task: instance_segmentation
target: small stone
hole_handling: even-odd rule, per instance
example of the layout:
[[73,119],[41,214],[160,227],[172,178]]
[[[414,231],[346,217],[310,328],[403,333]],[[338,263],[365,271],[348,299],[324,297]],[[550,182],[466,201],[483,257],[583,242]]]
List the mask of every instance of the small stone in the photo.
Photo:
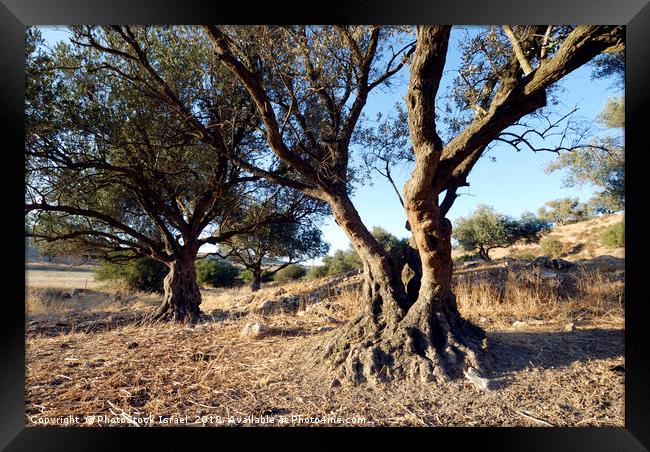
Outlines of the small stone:
[[490,319],[487,317],[480,317],[479,319],[479,323],[485,324],[490,323]]
[[268,326],[262,324],[257,322],[248,322],[244,327],[241,332],[241,336],[256,337],[260,337],[264,335],[269,333],[270,330]]
[[258,304],[257,310],[259,313],[266,314],[270,313],[273,309],[274,305],[273,301],[269,300],[265,300]]
[[490,380],[485,378],[480,377],[477,371],[472,367],[467,368],[469,369],[464,370],[464,374],[466,378],[474,384],[478,389],[486,391],[490,389],[489,386]]
[[564,328],[564,331],[570,332],[575,331],[575,324],[571,322],[571,323],[566,324]]
[[539,256],[532,261],[532,265],[533,267],[542,268],[547,268],[549,269],[554,268],[553,262],[551,258],[547,256]]
[[326,316],[325,319],[328,323],[338,323],[338,321],[337,319],[330,316]]
[[516,321],[511,325],[516,328],[522,327],[524,327],[528,324],[526,322],[520,321]]
[[133,341],[126,343],[126,348],[128,349],[132,349],[138,347],[139,344],[137,342]]
[[305,311],[298,311],[296,314],[297,316],[304,317],[305,315]]
[[334,329],[333,327],[326,326],[322,326],[316,329],[318,330],[316,331],[321,332],[325,332],[330,331]]

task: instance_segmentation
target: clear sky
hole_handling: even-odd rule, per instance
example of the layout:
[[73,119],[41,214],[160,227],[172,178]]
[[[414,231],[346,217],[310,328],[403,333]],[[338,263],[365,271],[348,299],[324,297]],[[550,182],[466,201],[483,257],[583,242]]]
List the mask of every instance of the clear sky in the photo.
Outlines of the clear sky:
[[[589,186],[566,188],[562,186],[563,172],[547,174],[543,171],[544,166],[556,156],[547,152],[535,153],[528,151],[517,152],[507,144],[499,143],[488,154],[496,158],[496,162],[484,157],[477,163],[468,179],[470,186],[462,189],[448,216],[453,221],[472,212],[478,204],[487,204],[504,214],[518,216],[525,211],[536,212],[546,201],[566,197],[574,197],[586,202],[594,193],[594,187]],[[364,222],[370,228],[379,225],[399,237],[405,237],[409,234],[404,228],[406,217],[397,197],[389,183],[378,174],[356,189],[352,199]],[[582,118],[592,122],[598,115],[609,97],[623,94],[612,88],[612,80],[591,80],[591,67],[584,66],[565,77],[560,83],[559,105],[555,106],[558,114],[564,114],[578,106],[574,118]],[[364,111],[368,118],[374,118],[377,112],[387,113],[393,110],[395,103],[405,97],[409,68],[404,68],[390,90],[375,90],[371,95]],[[472,33],[474,27],[455,27],[452,31],[445,72],[441,85],[441,89],[454,78],[460,59],[457,43],[468,33]],[[330,218],[322,227],[324,239],[331,244],[330,254],[339,249],[345,249],[350,245],[347,236]],[[48,27],[42,27],[43,35],[50,45],[67,37],[67,33]],[[400,190],[409,176],[408,169],[398,169],[392,174]]]

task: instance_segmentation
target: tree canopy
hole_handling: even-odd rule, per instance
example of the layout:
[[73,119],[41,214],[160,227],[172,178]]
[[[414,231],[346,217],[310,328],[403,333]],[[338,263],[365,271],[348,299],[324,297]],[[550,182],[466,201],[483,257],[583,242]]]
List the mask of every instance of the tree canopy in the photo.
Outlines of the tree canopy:
[[[547,173],[565,169],[566,175],[562,183],[568,187],[581,186],[588,183],[594,185],[600,189],[590,201],[591,208],[598,213],[612,213],[622,210],[625,204],[625,153],[622,134],[613,135],[607,135],[593,140],[590,146],[562,153],[544,169]],[[624,128],[624,101],[622,97],[609,98],[598,118],[598,122],[609,129],[617,129],[619,133]]]
[[550,229],[550,223],[535,217],[532,213],[523,214],[519,220],[496,212],[494,208],[486,205],[479,205],[472,214],[467,217],[459,218],[456,222],[453,235],[463,250],[471,252],[477,251],[482,259],[490,260],[489,251],[495,248],[506,248],[519,242],[526,243],[533,243],[539,240],[541,234]]

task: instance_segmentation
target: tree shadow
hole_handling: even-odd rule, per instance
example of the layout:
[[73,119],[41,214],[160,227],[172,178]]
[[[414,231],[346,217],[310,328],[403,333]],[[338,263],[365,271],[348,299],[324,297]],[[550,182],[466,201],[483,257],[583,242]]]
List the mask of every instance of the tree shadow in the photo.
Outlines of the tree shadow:
[[503,377],[531,366],[545,369],[566,367],[575,362],[583,362],[594,359],[604,359],[624,357],[624,329],[611,329],[595,328],[580,330],[555,332],[497,331],[488,333],[494,358],[491,377]]

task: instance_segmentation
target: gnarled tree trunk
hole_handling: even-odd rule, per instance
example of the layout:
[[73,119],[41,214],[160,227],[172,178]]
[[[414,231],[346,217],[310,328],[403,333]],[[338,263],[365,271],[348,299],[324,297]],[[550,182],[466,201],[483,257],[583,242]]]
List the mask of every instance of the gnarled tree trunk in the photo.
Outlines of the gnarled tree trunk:
[[251,285],[251,291],[254,292],[258,291],[261,287],[262,277],[262,273],[261,269],[254,268],[251,272],[252,276]]
[[152,315],[151,320],[171,320],[179,322],[195,322],[201,318],[200,303],[201,305],[201,296],[198,284],[196,278],[196,272],[194,264],[196,253],[191,250],[183,250],[179,255],[178,259],[167,264],[170,269],[164,280],[164,298],[162,303]]
[[332,204],[334,217],[348,235],[364,264],[364,282],[362,292],[363,312],[325,344],[322,355],[330,366],[337,370],[339,379],[356,384],[368,381],[382,381],[404,378],[426,381],[445,380],[462,375],[463,369],[470,366],[481,369],[481,356],[486,345],[485,336],[482,330],[460,317],[452,291],[451,224],[445,217],[434,223],[427,223],[426,231],[417,215],[408,215],[414,235],[412,242],[418,250],[412,248],[402,257],[389,256],[384,252],[364,226],[354,208],[345,196],[341,196]]

